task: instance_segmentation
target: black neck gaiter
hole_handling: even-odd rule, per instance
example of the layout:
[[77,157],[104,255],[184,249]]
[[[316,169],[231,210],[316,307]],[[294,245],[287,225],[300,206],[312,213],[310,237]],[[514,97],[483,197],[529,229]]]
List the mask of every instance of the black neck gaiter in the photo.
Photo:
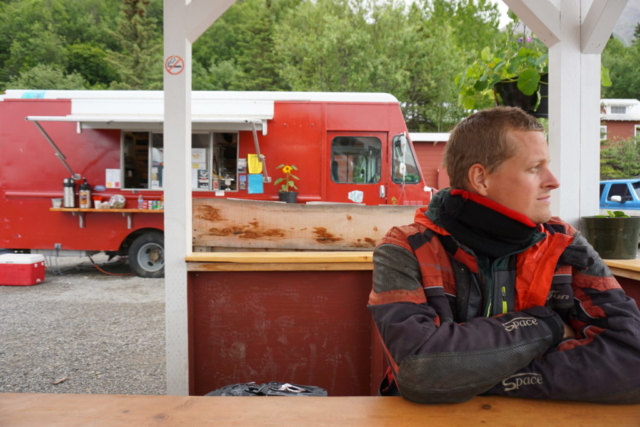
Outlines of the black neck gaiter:
[[[499,258],[524,248],[530,243],[538,226],[527,218],[520,214],[481,196],[471,194],[461,190],[453,190],[444,196],[439,212],[439,219],[442,226],[457,240],[471,249],[478,255],[485,255],[491,258]],[[496,206],[500,211],[495,210]]]

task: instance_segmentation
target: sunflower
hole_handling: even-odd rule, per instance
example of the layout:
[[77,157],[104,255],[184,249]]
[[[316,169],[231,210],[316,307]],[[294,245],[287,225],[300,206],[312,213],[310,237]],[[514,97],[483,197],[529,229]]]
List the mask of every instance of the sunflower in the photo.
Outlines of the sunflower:
[[293,169],[292,168],[291,166],[287,165],[285,165],[282,169],[282,171],[286,174],[291,173]]

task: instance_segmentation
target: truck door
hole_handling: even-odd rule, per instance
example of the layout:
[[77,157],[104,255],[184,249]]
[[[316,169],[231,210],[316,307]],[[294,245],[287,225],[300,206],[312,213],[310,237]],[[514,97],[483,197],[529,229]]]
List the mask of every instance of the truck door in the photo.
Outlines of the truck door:
[[385,169],[387,163],[382,160],[387,148],[387,134],[382,132],[327,132],[327,145],[329,149],[329,177],[327,185],[327,200],[332,202],[361,203],[369,205],[387,204],[386,182],[383,177],[387,175]]

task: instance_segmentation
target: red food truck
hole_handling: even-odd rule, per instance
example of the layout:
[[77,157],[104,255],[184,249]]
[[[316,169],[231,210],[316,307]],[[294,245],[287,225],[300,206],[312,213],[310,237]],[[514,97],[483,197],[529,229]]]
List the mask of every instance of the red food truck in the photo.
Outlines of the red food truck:
[[[68,91],[8,90],[0,99],[0,247],[7,251],[38,253],[48,256],[81,256],[102,251],[112,255],[128,256],[132,271],[143,277],[160,277],[164,274],[162,201],[164,178],[164,148],[163,127],[163,91]],[[373,205],[427,205],[433,190],[426,185],[411,144],[398,100],[389,94],[359,93],[245,92],[192,92],[191,158],[193,198],[229,198],[278,201],[281,184],[274,185],[280,175],[279,165],[294,165],[299,203],[328,202]],[[93,199],[86,202],[88,187]]]

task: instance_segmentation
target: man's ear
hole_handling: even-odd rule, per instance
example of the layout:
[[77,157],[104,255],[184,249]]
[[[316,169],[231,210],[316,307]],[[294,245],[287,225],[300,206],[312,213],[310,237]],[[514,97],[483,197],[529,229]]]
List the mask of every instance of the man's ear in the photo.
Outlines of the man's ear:
[[487,196],[488,191],[488,184],[486,179],[488,173],[486,168],[482,164],[476,163],[469,168],[468,175],[468,179],[469,191],[483,196]]

